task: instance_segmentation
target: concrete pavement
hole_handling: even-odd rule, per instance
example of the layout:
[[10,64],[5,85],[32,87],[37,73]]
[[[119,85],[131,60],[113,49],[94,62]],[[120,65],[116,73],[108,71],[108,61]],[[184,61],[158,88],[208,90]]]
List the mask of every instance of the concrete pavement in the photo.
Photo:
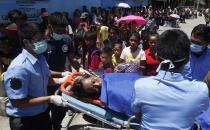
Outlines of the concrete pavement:
[[[192,30],[196,25],[201,24],[205,24],[205,22],[204,17],[199,17],[196,19],[187,19],[185,24],[184,22],[184,24],[180,23],[180,28],[177,28],[183,30],[189,37],[190,35]],[[76,118],[75,116],[75,119],[70,126],[70,128],[68,129],[75,130],[73,129],[78,129],[79,126],[83,126],[85,124],[89,124],[88,122],[84,121],[81,114],[79,116],[78,114]],[[9,122],[7,117],[1,117],[0,115],[0,130],[9,130]],[[163,27],[161,26],[159,30],[159,33],[161,33],[166,30],[171,29],[173,28],[169,27]],[[63,122],[64,126],[67,125],[68,125],[68,120],[70,119],[68,115],[67,113],[67,115]],[[62,129],[65,130],[65,128]]]
[[178,29],[182,30],[189,36],[190,36],[192,29],[199,24],[205,24],[205,20],[204,17],[197,16],[199,17],[196,19],[186,19],[186,23],[182,23],[178,24],[180,25],[180,28],[176,28],[166,27],[160,26],[160,28],[158,32],[161,33],[165,31],[165,30],[174,29]]

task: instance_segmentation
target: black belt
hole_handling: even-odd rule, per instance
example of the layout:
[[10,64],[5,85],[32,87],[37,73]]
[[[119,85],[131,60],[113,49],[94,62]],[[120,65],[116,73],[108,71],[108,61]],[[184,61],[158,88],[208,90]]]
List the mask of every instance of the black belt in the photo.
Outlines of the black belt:
[[10,115],[8,116],[12,119],[16,118],[29,119],[36,119],[41,118],[48,115],[49,114],[49,110],[47,108],[47,110],[39,114],[32,116],[28,116],[18,117],[10,116]]

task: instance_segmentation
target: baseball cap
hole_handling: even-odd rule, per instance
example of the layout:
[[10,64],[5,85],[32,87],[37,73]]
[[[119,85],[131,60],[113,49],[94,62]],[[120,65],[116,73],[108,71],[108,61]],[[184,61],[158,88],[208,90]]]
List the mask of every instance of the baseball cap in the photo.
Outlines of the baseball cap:
[[89,16],[90,15],[86,12],[83,12],[80,17],[80,18],[85,19],[83,18],[88,18]]

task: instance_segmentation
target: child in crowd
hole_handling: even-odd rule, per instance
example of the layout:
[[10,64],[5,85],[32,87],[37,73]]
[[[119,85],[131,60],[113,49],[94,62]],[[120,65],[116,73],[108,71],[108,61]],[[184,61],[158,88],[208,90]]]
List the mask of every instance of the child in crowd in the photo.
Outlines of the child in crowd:
[[142,30],[141,32],[141,36],[142,42],[143,50],[145,50],[149,49],[148,39],[149,35],[149,31],[147,30]]
[[115,28],[114,27],[110,27],[112,28],[109,28],[108,33],[109,31],[108,36],[108,41],[112,43],[116,43],[118,39],[117,33]]
[[128,41],[130,33],[130,31],[128,29],[127,25],[125,21],[120,21],[119,24],[118,33],[119,37],[122,41],[122,43],[126,46],[128,46]]
[[112,57],[112,61],[113,67],[116,67],[120,62],[121,64],[120,56],[122,52],[122,44],[120,40],[118,42],[114,44],[113,53]]
[[139,45],[140,41],[140,37],[139,33],[136,32],[132,33],[132,34],[129,40],[129,42],[130,46],[123,49],[123,50],[120,57],[121,61],[127,63],[138,63],[139,65],[140,70],[143,72],[145,71],[146,59],[145,53],[143,49],[142,50],[142,46]]
[[100,46],[100,50],[103,50],[103,48],[108,47],[113,48],[113,43],[111,42],[107,39],[105,41],[104,39],[104,43],[103,41],[101,48]]
[[149,47],[150,48],[145,51],[146,57],[146,75],[150,76],[154,76],[158,73],[156,73],[156,69],[157,69],[160,63],[156,56],[156,45],[158,38],[158,33],[151,33],[150,32],[148,41]]
[[100,56],[101,60],[101,64],[100,66],[96,71],[96,73],[100,75],[100,74],[111,73],[112,73],[114,68],[113,69],[112,60],[112,53],[113,53],[111,48],[110,47],[107,47],[103,48],[103,49]]
[[85,50],[83,51],[85,51],[83,56],[84,62],[84,66],[85,70],[87,70],[96,71],[98,68],[101,61],[100,56],[100,50],[96,47],[97,33],[94,31],[87,31],[85,34],[84,40],[85,38],[85,43],[86,47],[84,48]]

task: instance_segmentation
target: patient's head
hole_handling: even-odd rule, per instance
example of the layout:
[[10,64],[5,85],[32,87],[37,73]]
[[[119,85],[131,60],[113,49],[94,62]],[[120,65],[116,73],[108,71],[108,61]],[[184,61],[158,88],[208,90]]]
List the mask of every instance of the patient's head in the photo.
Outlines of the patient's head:
[[76,78],[74,83],[73,86],[72,90],[76,96],[85,97],[98,97],[100,95],[101,89],[101,78],[93,76],[87,75],[82,75],[84,76],[79,76]]

